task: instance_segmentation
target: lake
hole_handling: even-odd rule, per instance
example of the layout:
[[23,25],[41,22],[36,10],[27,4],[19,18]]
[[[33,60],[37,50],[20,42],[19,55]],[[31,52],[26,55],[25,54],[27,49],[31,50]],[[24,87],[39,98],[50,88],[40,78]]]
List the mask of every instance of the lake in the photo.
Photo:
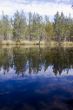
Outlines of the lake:
[[29,48],[23,47],[17,46],[19,47],[1,47],[0,50],[0,110],[73,110],[73,48],[61,48],[63,47],[55,48],[40,48],[39,46],[34,48]]

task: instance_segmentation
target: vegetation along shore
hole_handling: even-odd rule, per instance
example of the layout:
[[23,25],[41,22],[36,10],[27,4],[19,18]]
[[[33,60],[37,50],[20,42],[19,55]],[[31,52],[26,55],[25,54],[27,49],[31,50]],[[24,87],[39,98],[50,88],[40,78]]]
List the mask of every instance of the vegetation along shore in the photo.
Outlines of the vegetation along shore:
[[32,13],[34,14],[30,13],[29,12],[27,16],[22,10],[21,12],[17,11],[16,12],[13,17],[10,17],[7,15],[2,14],[1,18],[0,19],[0,44],[3,45],[37,45],[52,46],[52,45],[55,46],[59,45],[64,46],[69,46],[67,47],[72,46],[73,48],[73,18],[64,16],[63,11],[60,15],[58,11],[54,16],[54,20],[52,21],[50,21],[48,16],[43,16],[45,17],[38,15],[40,14]]

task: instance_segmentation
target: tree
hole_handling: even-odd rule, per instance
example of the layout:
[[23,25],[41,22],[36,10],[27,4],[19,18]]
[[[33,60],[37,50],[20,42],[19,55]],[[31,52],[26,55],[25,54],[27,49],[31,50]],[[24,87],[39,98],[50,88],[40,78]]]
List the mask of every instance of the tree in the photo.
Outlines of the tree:
[[10,29],[11,29],[10,22],[8,16],[3,14],[0,22],[0,35],[3,37],[0,39],[5,40],[9,39]]
[[60,31],[60,26],[61,22],[60,21],[60,17],[59,12],[57,12],[54,18],[54,27],[56,38],[56,40],[60,41],[61,40]]
[[52,40],[54,35],[54,32],[53,23],[50,22],[48,17],[46,15],[45,22],[46,20],[45,25],[45,30],[47,38],[46,37],[47,42],[48,40]]
[[26,18],[23,11],[20,13],[18,11],[14,14],[14,18],[13,31],[13,39],[18,40],[23,39],[25,36],[27,23],[26,22]]
[[43,29],[42,31],[43,28],[42,17],[43,16],[38,15],[40,14],[34,14],[36,13],[33,14],[29,13],[29,21],[28,28],[29,36],[29,40],[41,40],[42,38]]

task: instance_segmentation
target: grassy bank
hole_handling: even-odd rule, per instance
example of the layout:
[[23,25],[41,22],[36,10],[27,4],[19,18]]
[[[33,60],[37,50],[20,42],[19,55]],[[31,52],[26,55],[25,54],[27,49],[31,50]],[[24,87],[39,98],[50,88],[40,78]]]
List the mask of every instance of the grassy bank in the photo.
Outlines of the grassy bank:
[[[22,41],[18,42],[9,40],[3,40],[5,41],[1,41],[0,44],[1,45],[14,45],[12,46],[17,45],[21,45],[30,47],[33,46],[34,47],[35,46],[39,46],[39,41]],[[60,42],[60,45],[58,42],[54,41],[47,42],[45,41],[41,41],[40,43],[40,47],[41,46],[45,47],[43,46],[51,47],[55,47],[59,46],[66,47],[73,47],[73,42],[67,42],[69,41],[65,42]]]
[[[39,41],[32,41],[22,40],[18,42],[18,41],[5,40],[4,40],[0,42],[1,45],[39,45]],[[41,45],[45,45],[45,41],[41,41],[40,44]]]

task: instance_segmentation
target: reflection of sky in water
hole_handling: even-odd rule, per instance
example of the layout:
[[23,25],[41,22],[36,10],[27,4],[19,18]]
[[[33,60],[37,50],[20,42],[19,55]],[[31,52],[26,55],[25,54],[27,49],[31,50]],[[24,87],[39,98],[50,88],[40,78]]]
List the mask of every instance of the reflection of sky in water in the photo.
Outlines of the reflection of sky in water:
[[68,76],[70,77],[49,77],[51,78],[44,77],[40,78],[42,77],[37,78],[39,77],[28,77],[22,80],[18,79],[19,80],[7,80],[1,81],[0,79],[0,110],[73,110],[72,107],[73,109],[73,75],[72,77]]
[[29,76],[28,77],[30,76],[35,77],[39,76],[44,77],[42,76],[47,77],[54,77],[61,76],[59,77],[64,76],[68,76],[73,75],[73,68],[68,69],[64,69],[61,74],[60,76],[59,71],[56,76],[55,73],[53,71],[53,66],[49,66],[46,70],[45,72],[44,67],[43,65],[41,69],[41,70],[36,73],[32,70],[31,74],[29,74],[29,68],[27,68],[25,72],[22,73],[21,71],[19,74],[16,74],[16,71],[14,67],[13,68],[9,67],[8,71],[3,69],[2,67],[0,70],[0,79],[4,79],[8,78],[6,79],[13,78],[17,78]]

